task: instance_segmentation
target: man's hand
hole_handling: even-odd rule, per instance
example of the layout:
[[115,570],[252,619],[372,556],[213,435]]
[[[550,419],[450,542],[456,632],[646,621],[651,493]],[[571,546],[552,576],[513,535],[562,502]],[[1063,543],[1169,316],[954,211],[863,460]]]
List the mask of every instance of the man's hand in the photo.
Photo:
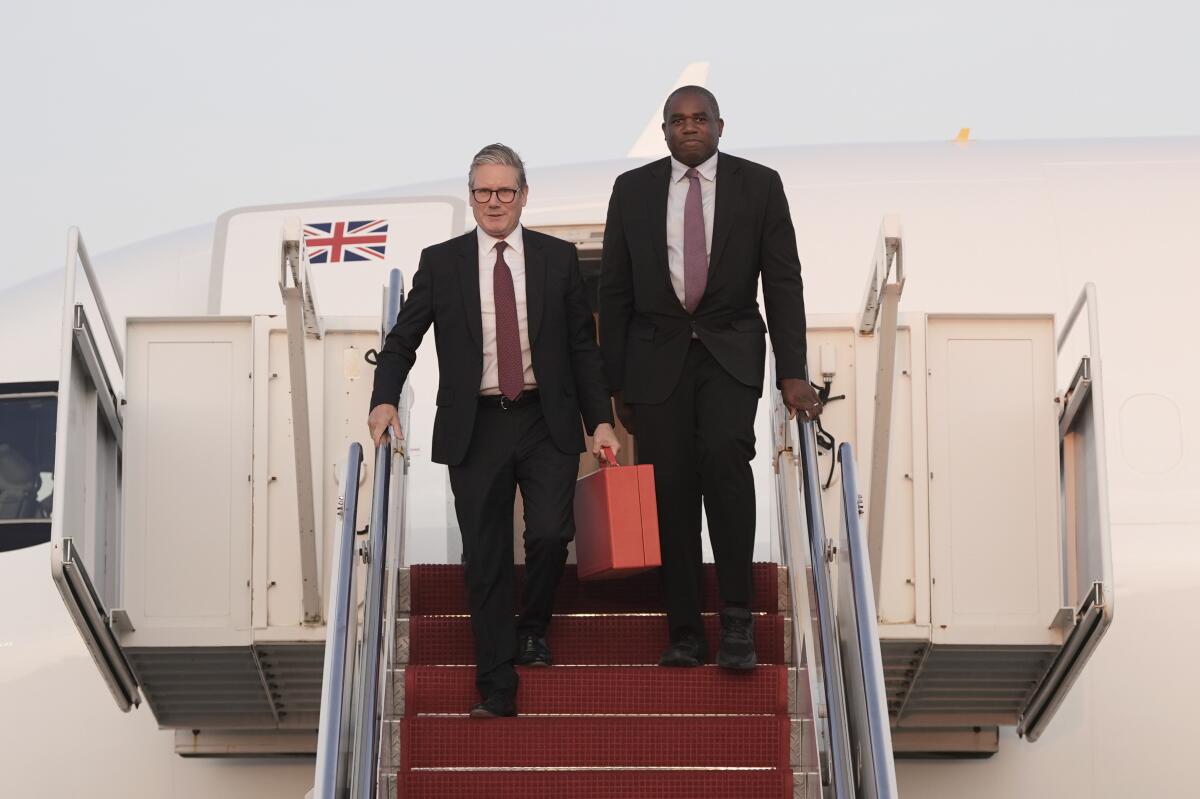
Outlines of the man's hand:
[[368,426],[374,446],[378,447],[382,440],[384,433],[390,428],[394,437],[398,440],[403,440],[403,433],[396,406],[389,404],[380,404],[371,410],[368,419]]
[[632,407],[625,403],[622,390],[617,390],[613,395],[614,408],[618,418],[629,434],[635,434],[634,427],[634,412]]
[[614,430],[610,424],[606,423],[602,423],[598,425],[593,434],[592,454],[598,458],[602,458],[602,449],[606,447],[610,448],[615,459],[621,448]]
[[819,416],[823,409],[815,389],[805,380],[797,378],[783,378],[780,382],[783,401],[788,408],[790,418],[795,418],[797,413],[801,414],[802,421],[809,421]]

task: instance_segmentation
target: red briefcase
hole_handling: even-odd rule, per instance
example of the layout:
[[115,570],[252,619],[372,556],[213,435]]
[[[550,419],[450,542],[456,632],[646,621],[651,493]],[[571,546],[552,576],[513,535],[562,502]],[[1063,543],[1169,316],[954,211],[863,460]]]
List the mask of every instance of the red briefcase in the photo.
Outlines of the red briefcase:
[[576,549],[579,578],[584,579],[603,579],[625,576],[661,566],[661,561],[653,465],[618,466],[610,449],[605,447],[600,470],[578,479],[575,493]]

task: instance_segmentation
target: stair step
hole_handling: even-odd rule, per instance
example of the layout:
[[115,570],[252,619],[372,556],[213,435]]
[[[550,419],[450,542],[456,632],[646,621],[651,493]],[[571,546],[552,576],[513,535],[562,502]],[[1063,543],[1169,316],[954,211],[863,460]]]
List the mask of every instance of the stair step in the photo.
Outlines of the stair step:
[[434,768],[675,767],[697,766],[709,769],[735,767],[790,768],[790,721],[785,717],[525,717],[485,720],[426,716],[406,718],[402,723],[401,740],[403,769]]
[[[681,714],[784,715],[788,713],[788,669],[783,666],[764,666],[750,673],[731,673],[711,665],[696,669],[670,669],[642,666],[556,666],[549,668],[521,668],[518,707],[522,716],[541,714],[589,715],[593,714],[666,715]],[[411,716],[423,714],[462,714],[478,700],[474,667],[409,666],[405,671],[405,712]]]
[[791,799],[793,778],[789,770],[763,771],[528,771],[404,772],[399,776],[400,794],[405,799],[461,799],[465,797],[488,797],[492,799],[561,799],[566,796],[584,799],[695,799],[700,796],[718,799]]
[[[620,579],[580,582],[575,565],[569,565],[560,581],[555,602],[555,613],[662,611],[663,607],[659,576],[656,570]],[[413,614],[466,614],[467,609],[461,565],[415,565],[410,568],[410,607]],[[778,566],[773,563],[759,563],[753,565],[754,595],[751,609],[762,612],[773,612],[779,610]],[[717,612],[721,606],[715,568],[711,563],[703,567],[704,612]],[[524,582],[524,565],[517,565],[515,597],[521,597]]]
[[[665,616],[658,614],[638,615],[556,616],[549,631],[548,639],[556,665],[655,665],[668,642]],[[474,654],[469,617],[413,615],[406,624],[397,625],[398,635],[408,628],[408,662],[420,665],[474,665]],[[785,617],[775,613],[755,616],[755,638],[759,664],[785,664]],[[704,619],[711,658],[715,657],[719,636],[719,617],[707,614]],[[402,655],[405,649],[402,643],[397,649]]]

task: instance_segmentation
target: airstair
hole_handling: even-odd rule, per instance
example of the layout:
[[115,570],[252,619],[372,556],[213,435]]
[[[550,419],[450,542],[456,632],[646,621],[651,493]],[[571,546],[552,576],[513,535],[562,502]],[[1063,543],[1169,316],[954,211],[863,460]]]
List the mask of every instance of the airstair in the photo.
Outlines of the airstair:
[[[692,670],[657,668],[665,624],[657,575],[647,574],[609,582],[581,582],[570,565],[558,590],[550,637],[555,666],[520,669],[519,718],[479,722],[464,715],[476,698],[471,634],[461,566],[403,564],[405,454],[402,444],[385,439],[376,452],[370,528],[363,544],[351,520],[342,525],[334,574],[314,797],[493,797],[630,796],[653,797],[895,797],[896,791],[882,667],[871,597],[865,535],[859,522],[857,478],[850,445],[840,451],[845,523],[837,540],[827,540],[820,500],[797,498],[818,496],[815,436],[810,424],[790,423],[776,395],[777,450],[788,461],[776,467],[784,564],[755,564],[753,604],[760,667],[750,674],[730,673],[711,665]],[[361,447],[351,444],[343,486],[351,487],[340,503],[345,521],[357,516]],[[704,570],[705,617],[709,641],[719,640],[719,597],[712,565]],[[847,571],[839,620],[827,555],[840,548]],[[361,624],[353,610],[356,545],[367,565]],[[396,275],[384,306],[398,308]],[[518,596],[524,569],[517,567]]]
[[[860,313],[809,318],[810,365],[831,401],[820,425],[789,420],[776,391],[770,401],[777,562],[755,565],[756,635],[762,666],[751,674],[653,668],[663,642],[662,602],[653,576],[586,584],[569,571],[560,588],[550,638],[557,665],[523,671],[518,718],[472,723],[464,713],[474,699],[470,635],[458,565],[405,563],[410,450],[389,438],[369,458],[358,443],[372,375],[364,360],[403,307],[402,275],[390,273],[381,315],[353,316],[354,292],[343,292],[339,314],[321,315],[294,207],[261,209],[225,220],[225,289],[241,306],[205,317],[128,319],[123,347],[78,231],[71,233],[64,312],[51,529],[52,577],[115,701],[125,711],[145,702],[182,756],[316,755],[314,797],[588,796],[895,797],[894,756],[987,756],[997,750],[999,726],[1014,726],[1031,742],[1045,729],[1112,621],[1113,601],[1108,539],[1101,368],[1094,287],[1085,287],[1060,332],[1049,315],[899,314],[903,253],[898,226],[885,219]],[[421,203],[461,228],[461,200],[422,197],[320,211],[382,220]],[[709,641],[717,640],[714,576],[706,573]],[[398,401],[404,419],[415,413],[408,387]],[[266,284],[252,270],[274,261]]]

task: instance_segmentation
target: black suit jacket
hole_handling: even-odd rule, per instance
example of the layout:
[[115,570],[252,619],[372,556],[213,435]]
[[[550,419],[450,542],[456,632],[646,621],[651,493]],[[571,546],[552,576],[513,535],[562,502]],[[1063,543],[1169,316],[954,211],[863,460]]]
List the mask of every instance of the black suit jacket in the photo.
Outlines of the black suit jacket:
[[765,359],[765,325],[757,305],[758,280],[761,273],[766,310],[779,378],[805,377],[806,344],[803,290],[795,234],[779,173],[759,164],[723,153],[718,156],[713,231],[706,290],[694,314],[687,313],[673,290],[669,273],[666,236],[667,199],[671,168],[669,157],[619,175],[612,191],[604,235],[603,268],[600,284],[600,339],[609,385],[631,403],[657,403],[665,401],[679,380],[693,330],[714,357],[736,380],[762,390]]
[[[434,327],[439,371],[431,460],[453,466],[462,463],[471,440],[483,367],[482,328],[477,235],[476,230],[424,249],[410,291],[377,359],[371,408],[383,403],[395,404],[416,358],[416,351],[431,323]],[[591,432],[602,422],[612,423],[610,399],[595,338],[595,324],[582,289],[577,250],[570,243],[524,228],[528,330],[533,370],[538,384],[543,415],[555,445],[564,452],[583,452],[584,444],[580,415]]]

